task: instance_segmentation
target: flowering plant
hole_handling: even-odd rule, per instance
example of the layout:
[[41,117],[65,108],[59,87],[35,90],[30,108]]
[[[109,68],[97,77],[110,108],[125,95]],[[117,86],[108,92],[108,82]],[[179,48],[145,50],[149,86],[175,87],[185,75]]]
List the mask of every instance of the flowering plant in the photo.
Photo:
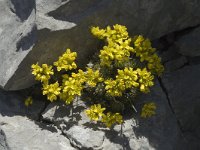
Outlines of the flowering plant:
[[[34,78],[42,83],[42,87],[43,95],[46,95],[48,100],[53,101],[60,99],[66,102],[66,104],[70,104],[77,96],[81,96],[83,92],[89,93],[89,95],[93,95],[91,105],[91,107],[85,111],[89,118],[94,121],[100,121],[109,127],[116,123],[121,124],[123,121],[122,114],[125,108],[133,105],[133,101],[139,93],[146,93],[150,92],[150,88],[154,85],[154,76],[156,75],[160,76],[164,69],[163,65],[161,64],[161,60],[155,52],[155,48],[152,48],[150,40],[140,35],[133,38],[129,37],[126,26],[115,24],[112,29],[109,25],[106,29],[101,29],[98,27],[92,27],[91,30],[92,34],[105,42],[105,46],[101,49],[97,60],[89,63],[93,65],[89,65],[85,70],[78,69],[77,65],[75,62],[77,56],[76,52],[72,52],[69,48],[57,61],[53,63],[54,67],[46,64],[39,65],[34,63],[32,66],[32,74],[36,77]],[[149,103],[152,105],[146,105],[142,110],[142,117],[147,117],[153,115],[156,107],[154,103]],[[60,77],[55,79],[51,77],[59,72]],[[119,109],[115,109],[115,105],[120,106]]]

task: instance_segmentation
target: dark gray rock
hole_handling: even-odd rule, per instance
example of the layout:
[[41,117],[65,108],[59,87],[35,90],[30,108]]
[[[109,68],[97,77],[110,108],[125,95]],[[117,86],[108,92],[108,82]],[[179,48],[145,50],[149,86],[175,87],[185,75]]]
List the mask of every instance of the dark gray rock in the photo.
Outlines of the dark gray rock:
[[[177,122],[176,117],[169,106],[168,100],[166,94],[161,87],[160,83],[156,80],[155,85],[156,86],[152,87],[152,88],[150,93],[145,95],[141,95],[135,103],[139,111],[142,107],[145,103],[150,102],[155,102],[157,108],[156,109],[156,115],[150,118],[145,119],[138,116],[137,116],[136,121],[136,125],[133,129],[135,136],[138,141],[138,143],[135,148],[136,149],[159,149],[166,150],[183,149],[187,149],[186,145],[186,141],[184,141],[184,138],[181,131],[178,123]],[[133,138],[130,143],[131,145],[135,145],[135,139]],[[141,113],[140,112],[137,114],[139,115]],[[136,148],[139,146],[141,148]],[[149,142],[149,147],[148,145]]]
[[189,60],[189,64],[192,65],[196,65],[200,64],[200,56],[196,56],[198,57],[192,57],[188,58]]
[[180,57],[181,56],[177,51],[177,47],[175,45],[171,45],[173,46],[170,46],[167,50],[162,52],[160,56],[162,59],[161,58],[162,62],[163,63],[164,63],[168,62],[172,60],[174,60]]
[[[171,32],[182,29],[187,27],[194,26],[200,23],[200,1],[190,0],[182,0],[170,2],[166,0],[145,1],[137,0],[129,0],[125,1],[121,0],[109,0],[111,1],[103,0],[102,1],[96,0],[70,0],[72,1],[64,0],[37,0],[36,3],[32,0],[28,2],[22,1],[7,0],[0,2],[0,11],[3,18],[0,22],[0,42],[0,65],[1,63],[0,86],[7,90],[16,90],[28,87],[34,83],[33,77],[30,72],[30,66],[35,62],[52,64],[57,58],[60,55],[64,52],[66,48],[70,48],[78,53],[79,57],[77,61],[81,64],[87,63],[87,58],[97,51],[98,40],[92,37],[89,30],[91,26],[97,26],[104,27],[108,25],[112,25],[117,23],[127,26],[131,36],[138,34],[142,34],[150,38],[154,39]],[[35,22],[37,25],[38,30],[37,37],[37,42],[35,42]],[[35,6],[37,12],[35,17]]]
[[0,130],[0,150],[9,150],[9,148],[6,140],[6,136],[3,130],[1,128]]
[[183,55],[192,57],[199,56],[200,56],[200,41],[199,43],[200,39],[200,27],[198,27],[194,29],[188,33],[187,33],[179,38],[176,42],[176,45],[179,49],[179,53]]
[[188,64],[188,61],[186,57],[184,56],[180,56],[182,57],[179,57],[170,61],[165,63],[164,65],[165,69],[165,72],[171,72],[179,69],[185,65]]
[[199,141],[200,137],[199,126],[200,128],[200,108],[199,110],[200,104],[200,91],[199,93],[200,86],[200,82],[199,78],[200,74],[200,65],[196,65],[192,66],[185,66],[185,67],[181,69],[164,75],[162,79],[164,87],[166,88],[170,102],[171,106],[173,109],[177,118],[180,123],[181,128],[184,134],[186,139],[190,142],[189,146],[195,146],[191,149],[199,149],[200,147]]
[[24,103],[27,97],[26,95],[22,95],[22,93],[18,92],[11,92],[0,90],[0,114],[3,116],[14,116],[16,115],[27,116],[33,119],[38,120],[39,118],[40,112],[44,109],[45,105],[45,102],[37,99],[33,99],[33,104],[28,107],[26,107]]

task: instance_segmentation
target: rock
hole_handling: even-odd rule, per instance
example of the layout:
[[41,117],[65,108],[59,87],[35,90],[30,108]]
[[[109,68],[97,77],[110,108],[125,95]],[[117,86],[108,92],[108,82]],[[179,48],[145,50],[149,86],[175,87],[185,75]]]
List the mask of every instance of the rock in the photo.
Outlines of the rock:
[[[155,86],[152,88],[150,93],[145,95],[141,95],[135,103],[137,109],[138,107],[140,111],[141,109],[144,104],[150,102],[155,102],[156,106],[156,115],[152,117],[145,119],[138,116],[137,115],[136,122],[138,122],[136,126],[133,126],[133,130],[136,137],[131,140],[131,145],[135,145],[135,149],[160,149],[165,150],[184,149],[188,149],[184,146],[186,146],[186,142],[182,136],[182,134],[179,126],[177,122],[176,117],[172,112],[171,108],[169,107],[167,98],[165,93],[161,87],[160,83],[156,80],[155,82]],[[140,115],[140,112],[137,114]],[[136,148],[139,147],[141,148]]]
[[173,45],[175,41],[176,37],[176,34],[173,32],[168,34],[167,33],[166,37],[165,37],[168,44],[169,45]]
[[72,105],[66,105],[65,103],[61,102],[50,103],[46,108],[42,114],[42,119],[49,122],[49,121],[52,122],[58,126],[59,128],[64,129],[69,128],[73,125],[76,124],[81,125],[89,122],[90,120],[86,115],[84,111],[86,109],[86,105],[80,100],[75,100],[72,107]]
[[[114,127],[114,131],[107,131],[106,134],[103,146],[106,150],[119,149],[123,149],[123,148],[127,149],[136,150],[146,149],[151,150],[168,150],[181,149],[186,150],[187,148],[186,142],[185,142],[178,124],[175,117],[170,108],[168,104],[168,101],[164,92],[160,86],[157,80],[155,86],[151,89],[151,93],[144,95],[140,95],[135,103],[135,107],[137,108],[139,112],[131,117],[135,117],[132,120],[130,117],[126,118],[124,123],[122,126],[118,125]],[[156,115],[152,117],[144,119],[140,117],[140,111],[142,106],[148,102],[155,102],[157,107],[156,111]],[[119,134],[122,132],[122,135]]]
[[192,57],[199,56],[200,56],[200,41],[199,43],[200,39],[200,27],[198,27],[192,30],[188,33],[182,36],[175,42],[177,46],[179,49],[179,53],[183,55]]
[[4,122],[1,128],[4,130],[7,137],[7,141],[9,145],[12,150],[35,150],[33,149],[42,150],[76,150],[70,144],[68,139],[62,135],[60,131],[58,130],[53,126],[49,127],[43,124],[32,121],[26,118],[27,117],[17,116],[12,117],[4,116],[5,117],[0,116],[0,123]]
[[[158,81],[156,79],[156,85],[152,88],[151,93],[145,95],[141,95],[135,103],[137,109],[140,110],[144,103],[149,102],[155,102],[157,106],[156,115],[148,119],[143,119],[139,116],[140,112],[136,113],[132,112],[128,114],[135,114],[130,116],[125,116],[123,125],[117,125],[112,129],[106,128],[100,124],[96,124],[91,122],[87,117],[83,115],[84,111],[87,107],[83,103],[79,103],[74,109],[75,116],[73,121],[71,114],[71,111],[68,106],[64,106],[63,104],[58,102],[54,104],[53,103],[48,106],[42,115],[44,120],[52,122],[65,133],[70,140],[71,144],[81,149],[97,149],[110,150],[114,149],[118,150],[125,149],[137,150],[142,149],[160,149],[164,150],[183,149],[188,149],[185,147],[187,142],[183,140],[182,134],[174,114],[172,112],[168,104],[168,101],[166,95],[160,86]],[[77,106],[80,109],[76,109]],[[79,114],[78,111],[82,111]]]
[[200,56],[196,56],[198,57],[190,57],[189,60],[189,64],[192,65],[196,65],[200,64]]
[[[10,82],[12,77],[14,76],[16,71],[18,70],[18,66],[22,63],[23,60],[34,46],[36,39],[36,35],[35,12],[35,0],[26,1],[12,0],[3,0],[5,1],[0,1],[0,10],[2,18],[1,17],[0,26],[0,71],[1,69],[0,76],[0,87],[5,88],[3,89],[8,89],[13,86],[17,87],[20,85],[16,85],[12,82]],[[20,80],[19,78],[15,78],[16,80]],[[23,84],[23,80],[21,80],[21,84]],[[23,70],[20,71],[23,72]]]
[[[27,2],[21,1],[8,0],[0,2],[0,11],[3,18],[0,23],[1,40],[0,55],[1,64],[0,83],[1,87],[7,90],[16,90],[26,88],[34,84],[33,77],[30,72],[30,66],[35,62],[51,64],[64,52],[66,48],[70,48],[78,53],[79,57],[78,60],[79,64],[83,65],[87,63],[87,58],[97,51],[99,42],[98,40],[92,37],[89,30],[91,26],[97,26],[104,27],[108,25],[119,24],[126,25],[131,36],[138,34],[142,34],[152,39],[160,37],[171,32],[196,25],[200,23],[200,9],[199,11],[200,1],[183,0],[170,2],[166,0],[146,1],[137,0],[135,1],[129,0],[125,2],[121,0],[116,1],[112,0],[109,1],[105,0],[100,1],[96,0],[62,1],[64,0],[40,0]],[[38,29],[36,39],[35,36],[36,24]],[[35,7],[36,9],[36,19],[35,16]]]
[[18,92],[11,92],[0,90],[0,114],[3,116],[14,116],[16,115],[29,116],[30,118],[38,120],[39,118],[40,112],[44,109],[45,105],[45,103],[46,102],[42,101],[36,99],[33,99],[33,103],[31,106],[27,107],[25,106],[24,102],[27,97],[28,96],[22,95]]
[[200,82],[199,78],[200,74],[200,65],[195,65],[193,66],[185,66],[185,67],[181,69],[167,74],[163,76],[162,81],[168,95],[170,102],[171,106],[173,109],[177,119],[180,123],[181,128],[185,137],[189,142],[190,143],[189,145],[194,147],[189,149],[199,149],[200,147],[199,141],[200,135],[199,129],[200,123],[200,118],[199,120],[200,112],[200,108],[199,110],[200,104],[200,91],[199,93],[200,86]]
[[6,137],[4,132],[1,128],[0,131],[0,149],[3,150],[9,150],[9,148],[7,144]]
[[67,131],[65,133],[70,140],[72,144],[80,149],[89,149],[93,150],[98,149],[102,149],[102,145],[104,140],[104,132],[100,131],[95,131],[91,129],[82,127],[83,126],[73,126]]
[[71,29],[71,28],[76,26],[76,24],[72,22],[66,20],[66,21],[59,20],[55,19],[47,14],[53,11],[58,9],[58,8],[63,6],[64,4],[68,3],[68,1],[58,0],[57,1],[53,0],[37,0],[36,3],[37,14],[36,21],[38,30],[41,30],[46,28],[52,30],[50,31],[55,31],[67,29]]
[[165,63],[164,65],[165,69],[165,72],[171,72],[181,68],[182,67],[187,64],[188,64],[188,61],[186,57],[184,56],[180,56],[182,57],[179,57],[175,59]]
[[168,61],[174,60],[180,57],[181,56],[177,51],[177,50],[176,46],[172,45],[174,46],[168,47],[170,48],[165,51],[164,50],[160,56],[162,61],[162,63],[170,62]]

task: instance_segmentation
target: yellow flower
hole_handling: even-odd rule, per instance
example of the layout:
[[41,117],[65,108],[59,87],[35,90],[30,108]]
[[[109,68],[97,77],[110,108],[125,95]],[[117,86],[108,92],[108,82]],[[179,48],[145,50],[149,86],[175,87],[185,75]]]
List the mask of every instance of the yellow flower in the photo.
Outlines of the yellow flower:
[[150,91],[149,88],[154,85],[153,78],[154,80],[154,76],[151,74],[152,73],[146,70],[148,69],[144,68],[142,70],[139,68],[136,70],[138,74],[140,87],[140,91],[144,93],[148,93]]
[[106,86],[105,87],[107,93],[112,96],[122,96],[122,93],[127,89],[133,88],[137,88],[139,86],[138,79],[139,78],[138,75],[137,71],[130,67],[125,67],[125,69],[123,70],[119,70],[118,68],[118,75],[117,73],[116,78],[115,80],[111,79],[109,79],[104,82]]
[[74,62],[77,56],[77,53],[75,52],[71,52],[70,49],[67,49],[65,53],[61,56],[60,56],[58,61],[54,62],[54,66],[58,67],[57,68],[57,71],[61,71],[62,69],[67,71],[68,70],[76,69],[77,67],[76,63]]
[[60,95],[60,99],[64,100],[67,104],[69,104],[73,101],[76,96],[80,96],[83,89],[83,83],[85,82],[85,78],[84,73],[82,70],[78,70],[80,71],[76,74],[74,73],[72,73],[72,77],[68,77],[68,79],[63,80],[62,89],[62,93]]
[[109,96],[115,96],[113,97],[118,96],[122,96],[122,92],[125,90],[125,86],[123,82],[124,81],[116,80],[108,79],[110,80],[106,80],[103,82],[107,85],[105,87],[107,94],[111,95]]
[[130,54],[130,52],[134,52],[134,51],[133,47],[130,46],[131,42],[131,38],[129,38],[127,30],[128,29],[124,26],[116,24],[116,25],[113,26],[113,30],[109,25],[106,29],[99,29],[99,27],[93,27],[91,31],[93,35],[94,35],[101,39],[106,39],[108,45],[104,46],[102,50],[100,50],[100,56],[99,54],[100,61],[100,65],[103,66],[110,66],[112,63],[114,61],[118,63],[123,63],[124,61],[128,61]]
[[72,73],[72,75],[71,76],[82,84],[83,83],[86,81],[86,76],[84,72],[80,69],[79,68],[78,73]]
[[90,109],[89,109],[85,111],[88,117],[92,120],[97,121],[103,116],[103,112],[105,109],[106,108],[102,108],[100,104],[95,104],[91,106]]
[[49,78],[50,80],[50,75],[53,75],[54,73],[52,67],[53,66],[49,66],[46,64],[42,64],[41,68],[38,64],[38,63],[36,64],[34,64],[30,67],[32,67],[32,73],[35,77],[35,79],[40,81],[43,82],[48,82]]
[[100,39],[103,39],[104,38],[105,30],[101,29],[98,28],[100,27],[93,27],[92,26],[91,31],[92,34]]
[[32,97],[30,96],[25,100],[25,104],[24,102],[25,106],[29,107],[27,106],[32,105],[33,101]]
[[132,70],[134,69],[130,67],[125,67],[124,70],[119,70],[118,68],[118,75],[116,76],[116,80],[122,80],[124,84],[126,89],[134,87],[138,87],[139,85],[138,80],[137,82],[138,78],[138,75],[136,70]]
[[101,121],[109,128],[114,124],[116,123],[121,124],[123,123],[123,119],[121,115],[118,113],[112,114],[114,113],[109,112],[106,114],[104,114]]
[[102,82],[103,80],[103,79],[100,74],[99,70],[97,70],[95,71],[90,68],[87,68],[86,75],[85,73],[86,81],[86,82],[89,86],[94,87],[95,87],[98,82]]
[[56,82],[53,84],[43,84],[43,95],[47,95],[47,99],[51,101],[52,102],[55,100],[57,100],[57,97],[60,93],[61,87],[60,89],[59,84],[60,83]]
[[143,118],[151,117],[151,116],[155,115],[156,106],[155,103],[151,102],[150,103],[146,103],[143,107],[142,109],[141,116]]
[[156,74],[160,76],[164,70],[164,68],[162,64],[161,63],[161,59],[155,52],[156,49],[154,48],[152,48],[151,43],[149,39],[145,39],[143,36],[139,35],[140,36],[135,36],[133,40],[134,46],[134,51],[131,51],[136,54],[137,57],[140,57],[140,61],[142,62],[145,61],[147,62],[147,66],[148,68],[151,72]]

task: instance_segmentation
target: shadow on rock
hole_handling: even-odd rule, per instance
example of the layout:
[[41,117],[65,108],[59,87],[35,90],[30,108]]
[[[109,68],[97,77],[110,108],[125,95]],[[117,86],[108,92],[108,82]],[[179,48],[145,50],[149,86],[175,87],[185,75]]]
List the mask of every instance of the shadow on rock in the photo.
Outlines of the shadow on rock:
[[42,112],[45,106],[45,101],[43,101],[44,97],[43,97],[39,94],[38,93],[31,98],[33,98],[33,102],[32,105],[28,106],[29,107],[25,106],[25,101],[27,97],[32,95],[32,93],[36,92],[36,88],[34,91],[31,87],[30,89],[27,89],[19,91],[5,91],[1,89],[0,90],[0,112],[1,116],[7,116],[11,117],[19,115],[20,116],[25,116],[31,119],[38,120],[39,120],[40,113]]

